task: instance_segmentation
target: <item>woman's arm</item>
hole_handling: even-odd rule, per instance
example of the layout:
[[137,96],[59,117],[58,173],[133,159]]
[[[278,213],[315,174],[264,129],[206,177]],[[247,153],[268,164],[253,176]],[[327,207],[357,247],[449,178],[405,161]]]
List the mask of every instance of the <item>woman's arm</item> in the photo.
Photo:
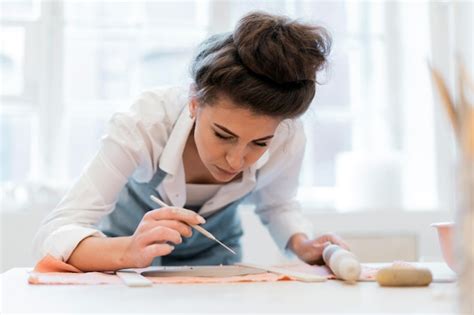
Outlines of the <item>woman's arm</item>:
[[254,200],[256,204],[255,212],[260,218],[262,222],[268,229],[279,248],[285,253],[288,248],[290,238],[296,234],[306,235],[309,238],[313,236],[313,232],[311,222],[304,217],[301,211],[301,207],[299,203],[296,199],[299,181],[298,181],[304,154],[306,141],[302,123],[299,119],[292,122],[285,128],[280,128],[286,133],[281,137],[285,137],[285,141],[278,143],[272,143],[275,147],[267,164],[263,166],[260,172],[260,181],[269,183],[257,190],[254,195]]
[[324,248],[327,244],[332,243],[340,245],[345,248],[348,248],[347,244],[339,237],[333,234],[324,234],[314,238],[314,233],[311,222],[301,213],[300,204],[295,200],[299,183],[298,179],[301,167],[305,149],[305,138],[302,122],[298,120],[294,122],[293,134],[287,136],[289,142],[284,145],[286,152],[280,150],[275,158],[280,158],[280,163],[276,163],[272,169],[267,171],[267,173],[274,172],[279,174],[268,185],[257,192],[257,205],[256,212],[269,230],[280,249],[292,251],[298,258],[308,263],[315,264],[321,264],[322,260],[321,255]]
[[85,272],[88,271],[110,271],[132,267],[122,258],[125,250],[130,242],[130,237],[101,237],[89,236],[81,241],[74,250],[69,258],[68,263]]
[[[98,222],[113,210],[119,194],[130,176],[138,172],[144,181],[156,171],[157,160],[167,139],[168,129],[168,119],[164,110],[157,101],[156,93],[144,93],[134,104],[129,112],[115,114],[109,123],[106,134],[96,155],[85,168],[81,175],[55,209],[49,213],[41,225],[35,237],[34,248],[38,259],[48,254],[64,261],[68,261],[72,253],[81,241],[92,236],[97,238],[80,245],[82,250],[86,244],[106,244],[104,249],[119,248],[124,245],[118,240],[102,240],[106,237],[97,227]],[[107,252],[105,250],[97,252],[103,255]],[[79,258],[75,256],[74,261]]]
[[133,235],[128,237],[116,237],[112,238],[94,237],[89,237],[81,241],[74,250],[68,261],[72,265],[83,271],[103,271],[116,270],[124,268],[141,268],[149,266],[155,257],[169,254],[175,247],[169,244],[178,244],[182,242],[182,236],[189,237],[193,234],[190,225],[197,225],[205,222],[204,218],[192,211],[184,209],[169,207],[148,211],[142,219]]

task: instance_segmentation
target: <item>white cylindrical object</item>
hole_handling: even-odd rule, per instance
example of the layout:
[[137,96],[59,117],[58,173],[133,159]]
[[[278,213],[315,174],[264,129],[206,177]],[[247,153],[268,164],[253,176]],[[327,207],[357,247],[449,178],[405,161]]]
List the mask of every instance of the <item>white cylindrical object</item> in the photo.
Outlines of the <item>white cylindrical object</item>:
[[355,255],[351,252],[344,249],[336,245],[333,244],[326,247],[323,252],[323,259],[325,262],[336,276],[337,278],[351,282],[354,282],[358,280],[361,272],[361,267],[359,262]]

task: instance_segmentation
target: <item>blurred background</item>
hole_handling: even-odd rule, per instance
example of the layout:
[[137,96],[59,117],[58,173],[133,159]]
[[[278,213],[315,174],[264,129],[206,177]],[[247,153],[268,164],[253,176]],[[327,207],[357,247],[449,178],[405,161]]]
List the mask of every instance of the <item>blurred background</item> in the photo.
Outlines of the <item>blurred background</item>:
[[[1,0],[0,5],[0,121],[1,271],[14,267],[30,266],[35,263],[31,255],[31,241],[42,218],[54,207],[97,149],[106,123],[113,112],[126,109],[141,91],[160,85],[186,85],[190,84],[189,65],[198,43],[212,34],[232,30],[236,22],[249,11],[262,10],[325,26],[333,36],[333,48],[328,69],[323,73],[310,111],[303,117],[308,140],[298,197],[315,226],[316,232],[336,232],[347,238],[363,261],[420,260],[442,260],[435,232],[429,223],[454,220],[456,151],[454,138],[430,78],[428,63],[441,70],[451,88],[456,89],[456,57],[461,56],[472,75],[474,4],[470,1],[304,1],[300,0],[262,1],[201,0],[197,1],[21,1]],[[267,264],[287,259],[280,254],[250,208],[241,209],[246,230],[244,238],[244,259]]]

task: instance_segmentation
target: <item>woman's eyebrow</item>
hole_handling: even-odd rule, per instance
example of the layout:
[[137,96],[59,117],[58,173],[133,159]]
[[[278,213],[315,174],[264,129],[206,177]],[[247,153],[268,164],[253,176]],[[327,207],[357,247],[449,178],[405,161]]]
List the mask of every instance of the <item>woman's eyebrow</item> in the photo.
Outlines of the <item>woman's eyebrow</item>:
[[[234,133],[228,129],[223,126],[220,125],[216,123],[214,123],[214,127],[215,126],[229,134],[233,136],[238,138],[239,136]],[[273,137],[274,137],[274,135],[270,135],[268,136],[253,140],[254,141],[260,141],[267,140]]]

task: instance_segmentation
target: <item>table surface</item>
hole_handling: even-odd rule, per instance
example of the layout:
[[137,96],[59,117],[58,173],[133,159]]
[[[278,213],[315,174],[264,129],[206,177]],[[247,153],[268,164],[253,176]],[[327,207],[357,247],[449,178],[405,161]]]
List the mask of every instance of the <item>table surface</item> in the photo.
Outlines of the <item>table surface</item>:
[[[305,283],[293,281],[266,283],[200,284],[185,285],[179,284],[154,285],[146,288],[130,288],[123,285],[31,285],[27,283],[28,272],[32,268],[14,268],[0,275],[1,286],[0,313],[31,312],[68,312],[143,312],[173,313],[178,312],[218,313],[230,312],[241,313],[251,312],[286,313],[308,312],[383,313],[456,313],[457,284],[452,281],[435,281],[426,287],[394,288],[381,287],[375,282],[359,282],[352,286],[341,281],[333,280],[320,283]],[[443,263],[417,263],[432,270],[435,280],[454,279],[454,273]],[[368,264],[373,267],[381,264]]]

